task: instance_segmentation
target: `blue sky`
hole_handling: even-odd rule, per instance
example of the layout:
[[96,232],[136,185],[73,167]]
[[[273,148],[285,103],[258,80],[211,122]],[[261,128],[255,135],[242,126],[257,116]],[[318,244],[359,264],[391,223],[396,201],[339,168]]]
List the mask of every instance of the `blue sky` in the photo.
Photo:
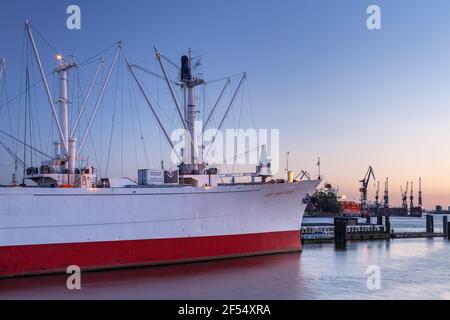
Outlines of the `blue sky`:
[[[209,80],[247,71],[254,119],[259,128],[281,128],[282,152],[291,151],[291,166],[296,170],[302,168],[316,173],[316,157],[321,156],[325,178],[351,198],[358,197],[358,182],[363,176],[369,164],[373,165],[378,180],[390,176],[393,203],[399,203],[400,184],[423,177],[425,203],[429,208],[438,203],[445,206],[450,203],[450,167],[447,160],[450,154],[447,142],[450,137],[449,120],[450,40],[450,3],[444,0],[422,1],[369,1],[359,0],[337,1],[270,1],[266,0],[228,1],[95,1],[18,1],[3,1],[0,13],[0,55],[8,59],[8,94],[13,97],[20,90],[24,19],[29,18],[34,26],[59,50],[66,55],[75,54],[78,61],[91,56],[121,39],[125,42],[124,56],[156,70],[153,51],[154,44],[176,62],[189,46],[203,55],[202,71]],[[66,9],[69,4],[78,4],[82,11],[82,31],[70,31],[65,28]],[[371,4],[380,5],[382,17],[382,30],[370,31],[366,28],[366,8]],[[39,45],[47,71],[54,67],[53,53],[39,37]],[[3,167],[12,162],[3,151],[0,156],[2,175],[9,177],[10,169]],[[38,92],[35,99],[45,114],[40,122],[46,123],[49,108]],[[159,151],[159,139],[149,134],[148,149]],[[144,125],[150,129],[157,129],[147,114]],[[93,70],[91,65],[82,76],[85,84]],[[132,142],[125,142],[125,152],[133,154]],[[125,165],[126,174],[134,174],[135,166]],[[2,127],[8,124],[2,109]],[[113,167],[112,173],[120,174],[120,167]],[[119,157],[120,145],[112,154]],[[243,124],[251,126],[253,119],[247,120]],[[105,127],[111,120],[105,115]],[[157,165],[158,155],[152,164]]]

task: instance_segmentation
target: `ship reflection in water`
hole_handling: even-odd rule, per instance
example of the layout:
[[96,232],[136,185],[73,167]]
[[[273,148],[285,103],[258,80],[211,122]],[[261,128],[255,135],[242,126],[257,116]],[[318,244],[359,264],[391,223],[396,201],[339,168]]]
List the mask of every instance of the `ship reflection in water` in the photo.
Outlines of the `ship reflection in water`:
[[[11,279],[0,280],[0,299],[450,299],[450,272],[448,268],[450,257],[450,242],[442,239],[408,239],[404,240],[361,242],[349,242],[345,251],[336,251],[333,244],[306,245],[302,254],[288,254],[183,265],[102,272],[86,273],[82,275],[82,291],[70,291],[66,289],[66,276],[62,275],[31,278]],[[381,290],[370,291],[367,287],[367,268],[375,264],[381,268]]]

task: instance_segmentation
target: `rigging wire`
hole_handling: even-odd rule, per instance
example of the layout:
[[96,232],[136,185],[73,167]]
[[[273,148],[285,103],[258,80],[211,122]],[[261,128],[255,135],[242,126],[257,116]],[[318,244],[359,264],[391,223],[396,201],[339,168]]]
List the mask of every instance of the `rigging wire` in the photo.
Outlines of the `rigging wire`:
[[[105,115],[105,108],[103,107],[104,108],[100,108],[101,121],[100,124],[100,135],[99,133],[100,139],[100,148],[99,150],[101,151],[100,156],[100,161],[103,167],[104,159],[104,134],[104,124],[106,116]],[[102,75],[102,82],[103,84],[106,78],[106,74],[105,73],[106,71],[103,67],[101,71]],[[105,132],[106,134],[106,129]]]
[[[136,170],[140,169],[139,168],[139,165],[137,147],[136,137],[135,132],[136,134],[135,124],[134,113],[133,108],[134,110],[133,97],[131,93],[129,95],[129,101],[131,109],[131,124],[133,135],[132,133],[133,139],[133,143],[135,156],[135,160]],[[128,72],[128,86],[131,91],[131,84],[132,78],[131,80],[131,76]]]
[[[240,94],[241,102],[239,110],[238,124],[239,125],[235,126],[235,130],[237,127],[237,129],[241,128],[242,113],[244,102],[244,93]],[[240,167],[239,163],[236,161],[235,161],[233,169],[233,173],[235,173],[239,171]],[[235,111],[233,109],[233,115]]]
[[96,166],[99,171],[100,175],[100,177],[103,177],[102,172],[102,165],[99,161],[98,155],[97,154],[94,140],[92,136],[92,132],[89,132],[89,137],[91,142],[92,148],[94,155],[95,160],[96,162]]
[[99,52],[99,53],[95,55],[90,58],[89,58],[78,64],[80,66],[85,66],[90,64],[96,61],[96,59],[102,55],[106,52],[112,49],[112,48],[116,48],[117,46],[120,42],[116,42],[116,43]]
[[[25,165],[27,162],[27,141],[28,119],[29,99],[29,85],[28,87],[29,79],[28,59],[28,55],[27,55],[26,76],[25,85],[27,92],[25,96],[25,109],[24,114],[25,118],[24,125],[24,140],[23,151],[24,155],[23,157]],[[23,184],[25,184],[26,168],[24,168],[23,176]],[[32,167],[32,162],[31,165]]]
[[[24,64],[25,66],[25,55],[27,47],[26,36],[25,29],[23,33],[22,54],[21,62],[20,83],[20,88],[23,88],[24,75],[25,71]],[[18,110],[17,127],[16,137],[20,137],[21,121],[20,123],[21,118],[22,106],[22,93],[19,97],[19,102],[18,106],[19,106]],[[14,147],[15,149],[15,153],[18,154],[19,148],[19,144],[15,143]],[[25,172],[22,172],[23,177],[22,178],[23,181],[25,181]],[[27,88],[25,88],[23,92],[23,93],[27,93]],[[24,157],[24,162],[26,165],[26,160]],[[25,153],[24,156],[25,158]]]
[[62,53],[61,51],[56,49],[39,31],[35,26],[30,23],[29,24],[29,25],[33,30],[47,45],[52,51],[57,54],[61,54]]
[[[37,137],[39,144],[39,150],[42,150],[42,139],[41,130],[39,130],[41,127],[40,122],[39,111],[37,107],[37,103],[38,101],[36,88],[31,88],[30,86],[29,90],[31,91],[32,89],[34,98],[33,103],[34,101],[35,105],[31,110],[32,112],[33,118],[36,123],[37,129]],[[33,64],[31,64],[31,79],[34,83],[36,75],[35,68]],[[35,157],[39,156],[35,152]],[[31,99],[31,95],[30,93],[30,97]],[[31,132],[35,132],[35,130]],[[35,136],[35,134],[32,135]],[[34,115],[33,113],[34,110]]]
[[249,82],[247,78],[245,78],[244,85],[245,90],[247,93],[248,103],[249,101],[250,114],[253,127],[256,128],[256,125],[254,112],[253,101],[251,95],[249,84]]
[[[114,93],[114,106],[112,120],[111,130],[109,140],[108,152],[106,170],[106,176],[108,176],[110,163],[110,159],[111,155],[113,138],[115,126],[117,103],[117,95],[118,91],[117,89]],[[117,68],[116,82],[116,86],[118,86],[119,82],[119,69],[121,68]]]
[[[138,65],[134,64],[133,67],[137,69],[142,71],[143,72],[153,76],[161,80],[164,80],[165,82],[165,78],[157,73],[149,70]],[[176,85],[178,85],[180,84],[174,81],[171,80],[169,81]]]
[[[139,108],[136,108],[137,112],[138,126],[139,126],[141,141],[143,147],[144,155],[146,161],[147,167],[148,168],[150,167],[150,163],[148,154],[146,146],[145,139],[143,132],[140,113],[139,110]],[[137,101],[136,95],[136,91],[134,89],[133,92],[133,96],[135,101]],[[135,86],[134,82],[132,82],[132,86]]]
[[[0,105],[0,111],[5,105],[6,107],[9,103],[10,104],[20,98],[26,93],[26,89],[22,90],[24,91],[21,91],[15,96],[9,100],[5,102],[6,103]],[[30,88],[34,88],[41,83],[42,83],[42,80],[39,80],[30,85]],[[53,74],[53,71],[48,73],[47,72],[46,77],[47,77]],[[21,83],[21,88],[23,84],[24,83]],[[22,71],[21,74],[23,71],[22,69]],[[20,105],[20,100],[19,103]]]
[[167,57],[163,55],[160,56],[165,60],[171,65],[179,72],[181,72],[180,67],[178,64],[172,61]]
[[[121,90],[121,105],[120,109],[121,115],[121,177],[124,177],[124,95],[123,90]],[[123,63],[119,63],[118,70],[122,69],[121,76],[120,84],[122,89],[123,89],[124,85],[123,83],[124,79],[123,74]],[[120,60],[118,61],[120,61],[124,60],[119,58]]]
[[[163,148],[162,139],[163,139],[161,130],[158,130],[159,136],[159,153],[161,165],[163,168]],[[155,78],[155,80],[157,91],[157,105],[159,116],[160,117],[161,117],[160,106],[160,91],[159,82],[157,78]],[[154,62],[155,60],[155,70],[157,67],[157,62],[155,58]]]
[[[3,72],[2,85],[0,101],[3,101],[4,98],[7,102],[9,100],[8,96],[7,81],[6,76],[7,78],[6,69],[4,69]],[[13,134],[12,124],[11,109],[9,104],[6,105],[7,107],[8,121],[10,134]],[[0,114],[1,112],[1,107],[0,109]]]
[[220,82],[231,79],[231,80],[237,78],[241,78],[245,73],[246,72],[241,72],[241,73],[230,75],[232,76],[225,77],[218,79],[206,82],[207,85],[215,83]]

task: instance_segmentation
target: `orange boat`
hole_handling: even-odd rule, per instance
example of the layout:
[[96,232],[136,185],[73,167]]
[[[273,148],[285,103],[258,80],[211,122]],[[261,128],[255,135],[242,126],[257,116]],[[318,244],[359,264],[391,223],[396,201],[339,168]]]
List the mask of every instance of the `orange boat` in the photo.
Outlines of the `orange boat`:
[[361,211],[361,207],[360,204],[354,201],[343,200],[339,200],[343,208],[343,214],[346,215],[360,215]]

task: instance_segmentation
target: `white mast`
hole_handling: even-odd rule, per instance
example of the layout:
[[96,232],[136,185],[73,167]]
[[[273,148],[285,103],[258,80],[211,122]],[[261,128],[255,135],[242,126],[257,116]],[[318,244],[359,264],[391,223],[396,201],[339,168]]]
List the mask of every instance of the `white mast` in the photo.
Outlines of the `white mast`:
[[185,153],[185,174],[200,173],[202,164],[198,163],[195,155],[194,142],[196,138],[195,125],[198,110],[197,112],[195,91],[195,87],[204,84],[203,79],[197,78],[192,75],[192,52],[190,48],[189,52],[189,56],[183,56],[182,59],[181,76],[182,88],[184,89],[186,98],[185,107],[185,112],[186,118],[185,120],[190,137],[189,141],[186,141],[186,145],[185,150],[190,150],[190,152]]
[[[69,105],[68,96],[68,71],[72,68],[76,67],[76,64],[73,62],[65,62],[63,57],[58,54],[57,59],[60,63],[56,70],[59,75],[60,89],[59,106],[60,104],[59,120],[61,127],[62,135],[60,138],[60,144],[63,146],[68,146],[68,148],[64,155],[60,155],[60,159],[66,159],[65,169],[69,169],[69,173],[74,174],[75,172],[75,161],[77,160],[70,156],[71,150],[69,143],[69,126],[68,103]],[[72,149],[74,146],[72,143]]]

